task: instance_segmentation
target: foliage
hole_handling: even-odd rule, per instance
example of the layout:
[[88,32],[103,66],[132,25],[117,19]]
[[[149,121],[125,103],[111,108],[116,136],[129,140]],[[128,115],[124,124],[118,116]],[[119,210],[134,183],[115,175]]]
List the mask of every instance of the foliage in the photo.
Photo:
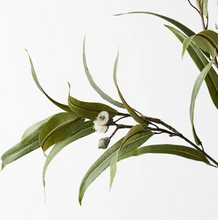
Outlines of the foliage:
[[[107,132],[109,127],[115,127],[113,132],[109,137],[99,139],[99,148],[105,149],[108,148],[93,164],[84,176],[79,189],[79,203],[81,204],[86,190],[90,185],[106,168],[110,168],[110,188],[111,188],[117,169],[117,162],[130,157],[151,153],[170,154],[201,162],[211,166],[218,167],[218,162],[205,152],[203,145],[197,133],[194,118],[195,102],[203,81],[205,81],[212,101],[215,107],[218,108],[218,76],[216,70],[218,66],[217,58],[218,54],[218,34],[212,30],[208,30],[208,23],[209,17],[207,5],[208,1],[196,0],[196,7],[188,0],[189,4],[199,13],[202,22],[203,30],[196,34],[189,28],[177,21],[168,17],[158,14],[144,11],[130,12],[125,14],[137,14],[152,15],[165,20],[175,26],[165,25],[179,40],[182,44],[182,58],[186,50],[200,72],[193,86],[190,103],[190,119],[195,143],[187,138],[173,127],[159,119],[146,116],[141,113],[129,105],[125,99],[118,85],[117,78],[117,70],[119,57],[119,53],[115,60],[113,78],[121,102],[115,100],[105,93],[94,81],[89,71],[86,59],[85,44],[85,38],[83,44],[83,62],[85,73],[92,87],[100,96],[114,107],[100,103],[82,101],[71,96],[69,91],[67,105],[57,102],[48,95],[41,86],[37,78],[33,63],[28,52],[32,76],[39,90],[54,104],[62,110],[61,112],[51,116],[33,125],[26,130],[23,135],[21,141],[4,153],[1,158],[2,162],[2,169],[7,165],[35,150],[40,148],[44,153],[49,147],[51,149],[46,159],[43,171],[43,184],[45,188],[45,176],[48,165],[61,150],[72,142],[92,134],[96,131],[101,132]],[[170,137],[176,136],[184,140],[188,146],[184,146],[175,144],[166,144],[146,145],[146,141],[156,135],[166,134]],[[121,129],[127,129],[126,135],[110,147],[110,141],[116,132]],[[132,118],[136,125],[131,125],[121,124],[120,121],[127,117]],[[124,112],[116,110],[115,106],[126,111]],[[124,14],[118,14],[115,16],[120,16]]]

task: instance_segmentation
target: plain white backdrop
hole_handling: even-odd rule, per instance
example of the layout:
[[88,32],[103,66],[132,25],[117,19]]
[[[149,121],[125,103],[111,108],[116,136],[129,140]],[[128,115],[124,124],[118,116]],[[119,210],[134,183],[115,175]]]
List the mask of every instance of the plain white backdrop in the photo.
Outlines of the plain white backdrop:
[[[86,36],[86,48],[88,65],[93,78],[102,89],[117,100],[118,98],[112,79],[113,65],[118,50],[120,54],[118,69],[118,81],[121,91],[130,105],[149,116],[157,117],[172,125],[192,140],[189,116],[189,106],[192,87],[199,72],[187,53],[181,62],[181,44],[164,25],[169,23],[151,15],[129,15],[118,17],[112,16],[117,13],[140,10],[159,13],[176,19],[188,26],[196,32],[201,31],[201,22],[197,13],[189,6],[188,1],[134,0],[83,0],[79,1],[69,0],[9,0],[0,2],[0,85],[0,94],[1,106],[0,110],[1,154],[18,142],[26,128],[36,122],[60,111],[39,91],[31,77],[30,67],[27,54],[24,49],[28,50],[33,60],[40,83],[48,94],[56,100],[63,103],[67,102],[68,89],[67,82],[71,83],[73,96],[85,101],[105,103],[90,86],[83,70],[82,57],[82,45],[84,36]],[[7,166],[0,174],[0,218],[5,220],[72,219],[113,220],[124,219],[147,219],[151,220],[164,219],[172,220],[190,219],[194,220],[207,219],[216,219],[218,215],[217,203],[218,193],[218,170],[201,163],[174,156],[164,155],[145,155],[120,162],[112,189],[109,194],[109,170],[107,170],[88,188],[81,207],[78,202],[78,192],[81,180],[88,169],[103,151],[97,149],[98,139],[105,135],[95,134],[66,147],[53,161],[48,168],[46,178],[46,203],[42,184],[41,175],[45,158],[39,149]],[[195,119],[198,132],[208,153],[218,160],[217,132],[218,112],[213,106],[204,83],[197,99]],[[180,140],[162,135],[149,140],[148,144],[161,143],[186,144]],[[215,0],[209,2],[210,28],[214,30],[214,22],[218,13],[218,8]],[[114,142],[124,135],[124,131],[114,137]]]

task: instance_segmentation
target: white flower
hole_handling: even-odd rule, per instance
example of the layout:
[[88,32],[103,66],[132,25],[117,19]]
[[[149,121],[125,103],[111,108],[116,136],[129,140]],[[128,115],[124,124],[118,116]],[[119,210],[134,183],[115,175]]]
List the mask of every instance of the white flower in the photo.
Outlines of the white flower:
[[99,125],[103,126],[107,125],[110,119],[110,114],[106,111],[102,111],[98,114],[97,118],[96,118],[99,123]]
[[107,148],[110,141],[110,138],[108,137],[103,137],[105,138],[101,138],[98,143],[98,148],[101,149],[106,149]]
[[108,128],[108,124],[110,120],[110,116],[108,112],[107,111],[103,111],[99,113],[96,119],[93,123],[94,123],[94,127],[95,131],[102,133],[105,133],[106,132]]
[[94,123],[94,126],[93,126],[95,130],[96,131],[100,133],[105,133],[107,131],[108,127],[109,126],[102,126],[100,125],[98,120],[96,120],[92,123]]

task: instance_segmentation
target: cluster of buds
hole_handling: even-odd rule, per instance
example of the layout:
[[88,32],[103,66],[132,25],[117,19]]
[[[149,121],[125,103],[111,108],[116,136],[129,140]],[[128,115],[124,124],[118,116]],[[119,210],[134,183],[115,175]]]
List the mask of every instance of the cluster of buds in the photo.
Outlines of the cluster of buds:
[[[108,128],[112,121],[112,118],[111,118],[109,113],[106,111],[101,111],[98,115],[96,119],[93,123],[94,123],[94,127],[95,131],[99,132],[100,133],[105,133],[108,129]],[[108,137],[104,137],[99,140],[98,147],[100,149],[106,149],[109,144],[110,140],[110,138]]]

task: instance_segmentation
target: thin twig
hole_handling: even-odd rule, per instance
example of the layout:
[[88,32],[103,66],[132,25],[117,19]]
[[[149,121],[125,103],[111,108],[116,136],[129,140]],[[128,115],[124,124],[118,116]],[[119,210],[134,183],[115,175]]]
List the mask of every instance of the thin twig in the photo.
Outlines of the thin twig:
[[162,128],[150,128],[150,127],[148,128],[152,131],[157,131],[162,133],[166,133],[169,134],[170,137],[176,136],[182,139],[188,143],[197,150],[201,153],[212,162],[217,166],[214,167],[218,168],[218,162],[209,155],[202,149],[199,147],[194,143],[187,138],[182,134],[172,127],[165,123],[160,120],[162,125],[167,125],[168,130],[170,126],[170,131]]
[[193,7],[200,15],[200,10],[199,12],[198,8],[195,7],[190,1],[191,0],[188,0],[188,1],[192,8]]

